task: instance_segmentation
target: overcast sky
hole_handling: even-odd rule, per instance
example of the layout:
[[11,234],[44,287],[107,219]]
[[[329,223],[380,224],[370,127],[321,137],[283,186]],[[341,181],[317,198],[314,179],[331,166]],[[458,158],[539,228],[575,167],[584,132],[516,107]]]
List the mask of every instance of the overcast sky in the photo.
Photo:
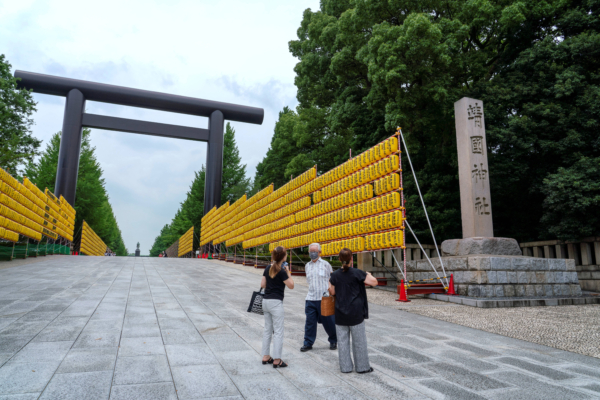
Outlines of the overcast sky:
[[[15,69],[258,107],[266,109],[262,126],[233,122],[243,163],[248,164],[248,177],[253,177],[256,165],[262,160],[269,146],[278,112],[285,106],[297,106],[293,67],[297,61],[288,51],[288,42],[295,39],[305,8],[319,9],[318,0],[272,1],[195,0],[191,1],[122,1],[106,0],[102,2],[8,0],[0,2],[0,50]],[[183,200],[196,171],[206,162],[206,145],[202,143],[99,130],[92,130],[92,142],[104,171],[108,193],[128,250],[132,253],[139,240],[143,254],[147,254],[162,226],[169,223]],[[204,118],[91,102],[86,102],[86,112],[151,121],[206,128],[208,119]],[[61,130],[65,98],[37,94],[33,96],[38,103],[33,131],[35,136],[43,140],[43,149],[53,133]]]

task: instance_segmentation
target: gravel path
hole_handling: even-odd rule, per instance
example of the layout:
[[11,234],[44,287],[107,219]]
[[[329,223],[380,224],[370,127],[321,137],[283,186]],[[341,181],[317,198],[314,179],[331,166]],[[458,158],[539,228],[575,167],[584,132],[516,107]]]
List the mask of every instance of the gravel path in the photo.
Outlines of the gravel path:
[[[410,303],[402,303],[396,302],[397,294],[392,292],[372,289],[368,291],[368,298],[370,303],[376,304],[488,332],[589,356],[600,358],[600,305],[544,307],[503,308],[479,308],[422,298],[412,298]],[[230,267],[262,275],[263,269],[256,269],[224,262],[219,262]],[[306,277],[294,276],[295,284],[306,286]]]

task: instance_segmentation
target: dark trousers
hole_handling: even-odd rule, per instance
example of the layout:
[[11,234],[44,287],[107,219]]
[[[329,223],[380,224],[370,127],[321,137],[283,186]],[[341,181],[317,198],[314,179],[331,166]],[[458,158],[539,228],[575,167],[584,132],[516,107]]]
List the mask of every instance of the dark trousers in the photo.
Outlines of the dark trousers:
[[305,310],[306,318],[305,329],[304,346],[312,346],[316,340],[317,330],[317,324],[321,322],[329,337],[328,340],[331,344],[337,343],[337,337],[335,323],[335,317],[333,316],[325,317],[321,316],[321,301],[305,301]]

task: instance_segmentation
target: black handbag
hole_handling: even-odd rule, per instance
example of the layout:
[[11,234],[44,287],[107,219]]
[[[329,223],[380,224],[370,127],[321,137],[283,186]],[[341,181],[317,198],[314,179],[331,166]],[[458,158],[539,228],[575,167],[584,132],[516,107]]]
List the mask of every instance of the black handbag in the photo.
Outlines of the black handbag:
[[250,312],[255,313],[260,315],[264,315],[262,305],[264,296],[263,289],[260,289],[260,291],[254,291],[248,308],[247,312]]

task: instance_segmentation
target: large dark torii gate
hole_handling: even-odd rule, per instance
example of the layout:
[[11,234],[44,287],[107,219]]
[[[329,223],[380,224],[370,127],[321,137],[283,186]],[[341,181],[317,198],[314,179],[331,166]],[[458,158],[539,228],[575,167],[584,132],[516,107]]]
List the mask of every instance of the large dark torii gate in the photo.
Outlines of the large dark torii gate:
[[[15,71],[15,77],[20,79],[18,87],[34,90],[32,92],[66,97],[66,101],[55,188],[55,195],[62,195],[70,204],[74,206],[83,127],[208,142],[207,151],[204,210],[205,215],[213,206],[220,206],[223,162],[224,120],[228,120],[256,124],[262,124],[264,116],[264,109],[188,97],[117,86],[21,71]],[[105,116],[86,113],[84,108],[86,100],[207,117],[209,118],[208,129],[181,126]]]

